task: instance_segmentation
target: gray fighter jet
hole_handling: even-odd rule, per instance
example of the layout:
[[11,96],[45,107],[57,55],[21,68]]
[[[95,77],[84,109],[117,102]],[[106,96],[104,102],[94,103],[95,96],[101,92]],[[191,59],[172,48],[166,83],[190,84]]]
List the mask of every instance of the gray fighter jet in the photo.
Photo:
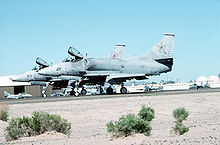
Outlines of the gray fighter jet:
[[[78,81],[81,79],[79,76],[71,76],[67,75],[51,76],[47,75],[47,76],[38,74],[38,71],[46,68],[50,66],[47,62],[40,58],[38,58],[37,57],[36,62],[38,65],[38,66],[31,70],[22,74],[17,75],[10,78],[12,81],[19,82],[29,82],[33,85],[41,85],[46,86],[44,93],[45,95],[46,93],[46,88],[50,85],[54,86],[53,87],[53,89],[66,88],[69,83],[69,80]],[[117,45],[117,46],[113,52],[107,57],[110,58],[114,59],[117,58],[123,58],[125,53],[125,46],[123,45]],[[62,61],[66,63],[68,62],[72,62],[75,60],[75,56],[74,58],[67,58]]]
[[[36,60],[36,63],[39,65],[31,70],[25,73],[14,76],[10,78],[12,81],[19,82],[31,82],[31,84],[42,84],[42,82],[50,82],[66,80],[75,80],[79,81],[80,78],[78,76],[60,75],[39,75],[38,72],[39,71],[46,68],[50,66],[46,61],[38,57]],[[107,58],[111,59],[124,58],[125,52],[125,45],[121,44],[118,44],[115,49],[111,52]],[[75,57],[72,53],[74,52],[69,52],[74,58],[67,59],[69,58],[67,58],[63,60],[63,63],[73,62],[77,60],[75,59],[79,59],[76,55]],[[69,50],[75,50],[71,46]]]
[[4,94],[5,98],[10,99],[19,99],[32,97],[32,95],[24,93],[20,93],[16,95],[9,94],[8,92],[4,91]]
[[47,62],[40,58],[37,58],[36,61],[36,63],[39,65],[33,69],[32,70],[25,73],[14,76],[10,78],[12,81],[19,82],[30,82],[31,84],[38,85],[36,84],[41,85],[46,85],[46,82],[53,82],[62,81],[75,80],[79,80],[79,77],[75,76],[56,76],[58,77],[52,76],[48,76],[40,75],[39,76],[38,71],[50,66]]
[[84,57],[80,52],[73,48],[69,48],[68,53],[75,57],[74,61],[67,62],[54,65],[41,70],[38,73],[42,75],[55,76],[67,75],[74,76],[79,76],[83,78],[80,82],[80,86],[87,84],[96,84],[103,85],[106,83],[111,84],[106,90],[107,94],[112,94],[113,90],[111,87],[111,85],[116,84],[121,84],[121,93],[127,93],[127,89],[122,84],[128,80],[134,79],[139,80],[147,79],[148,76],[157,75],[162,73],[166,73],[172,70],[173,63],[173,59],[174,39],[175,35],[172,33],[164,33],[164,35],[160,42],[147,52],[143,55],[126,58],[88,58]]

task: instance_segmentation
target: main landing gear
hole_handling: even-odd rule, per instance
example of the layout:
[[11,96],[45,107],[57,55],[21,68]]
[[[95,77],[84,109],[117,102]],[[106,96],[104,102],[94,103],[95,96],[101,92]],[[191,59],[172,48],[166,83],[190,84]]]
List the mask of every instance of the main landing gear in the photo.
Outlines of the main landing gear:
[[127,93],[127,89],[124,87],[123,86],[120,90],[120,91],[122,94],[126,94]]
[[[124,83],[121,84],[120,93],[122,94],[126,94],[128,92],[126,87],[124,87]],[[110,86],[106,89],[106,93],[109,94],[113,94],[113,90],[112,86]]]
[[109,86],[106,91],[106,93],[110,95],[111,94],[113,94],[113,90],[111,86]]
[[83,87],[82,86],[81,95],[85,96],[87,92],[85,88]]
[[122,82],[120,91],[122,94],[126,94],[127,93],[127,89],[128,88],[124,87],[124,82],[123,84]]

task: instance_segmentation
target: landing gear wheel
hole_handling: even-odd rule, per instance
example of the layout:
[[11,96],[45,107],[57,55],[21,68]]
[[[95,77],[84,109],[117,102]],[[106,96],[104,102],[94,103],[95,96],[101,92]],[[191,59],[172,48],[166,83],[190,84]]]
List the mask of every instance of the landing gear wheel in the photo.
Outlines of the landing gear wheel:
[[77,97],[80,95],[78,91],[75,91],[74,96]]
[[43,98],[47,97],[46,91],[44,89],[42,92],[42,97],[45,97]]
[[48,96],[45,94],[41,95],[45,98]]
[[109,86],[106,91],[107,94],[113,94],[113,90],[111,86]]
[[76,87],[75,89],[73,89],[70,93],[70,95],[75,95],[73,96],[78,97],[80,94],[77,89]]
[[122,94],[126,94],[127,93],[127,89],[124,87],[123,86],[120,90],[120,91]]
[[81,92],[82,95],[86,95],[87,91],[84,89],[82,89]]

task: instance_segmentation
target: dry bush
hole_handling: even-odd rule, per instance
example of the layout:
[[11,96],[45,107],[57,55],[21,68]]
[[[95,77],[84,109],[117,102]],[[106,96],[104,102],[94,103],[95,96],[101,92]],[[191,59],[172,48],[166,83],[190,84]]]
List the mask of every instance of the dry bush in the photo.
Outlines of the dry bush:
[[173,112],[173,116],[176,120],[177,119],[175,126],[174,125],[173,129],[176,134],[183,135],[184,133],[189,131],[189,127],[186,127],[183,123],[184,119],[185,121],[189,115],[189,112],[183,107],[182,107],[175,109]]
[[71,123],[64,119],[59,115],[51,114],[44,112],[33,112],[31,117],[21,116],[23,117],[12,118],[9,123],[9,124],[5,129],[5,137],[7,141],[15,140],[21,137],[28,137],[42,134],[48,131],[54,131],[61,132],[61,133],[69,135],[71,132]]

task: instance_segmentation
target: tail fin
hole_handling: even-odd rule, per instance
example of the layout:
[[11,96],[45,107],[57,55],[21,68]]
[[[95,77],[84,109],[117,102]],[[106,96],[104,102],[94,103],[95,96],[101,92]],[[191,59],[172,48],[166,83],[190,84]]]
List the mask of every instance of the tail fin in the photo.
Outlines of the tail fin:
[[125,54],[125,45],[123,44],[118,44],[117,46],[116,44],[116,48],[112,51],[113,52],[106,57],[108,58],[116,59],[120,58],[124,58]]
[[7,97],[11,95],[12,94],[10,94],[6,91],[4,91],[4,96]]
[[150,50],[146,53],[145,52],[144,57],[146,57],[156,59],[162,59],[173,58],[174,41],[175,34],[171,33],[163,33],[164,37],[162,38],[158,44],[157,44]]

